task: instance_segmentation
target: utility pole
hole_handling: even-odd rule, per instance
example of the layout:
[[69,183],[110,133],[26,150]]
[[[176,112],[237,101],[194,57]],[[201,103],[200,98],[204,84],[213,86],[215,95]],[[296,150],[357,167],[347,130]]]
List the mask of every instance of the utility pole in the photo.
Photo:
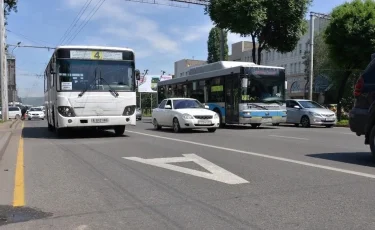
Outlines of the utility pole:
[[311,11],[310,16],[310,63],[309,80],[310,84],[309,85],[309,100],[313,100],[313,73],[314,75],[313,68],[313,62],[314,44],[314,21],[315,17],[313,13]]
[[5,29],[4,8],[4,0],[0,0],[0,52],[0,67],[1,87],[1,92],[2,112],[2,120],[7,122],[8,118],[8,88],[7,77],[6,68],[7,62],[6,64],[5,43]]
[[220,57],[221,61],[225,61],[225,51],[224,53],[225,46],[225,42],[224,29],[221,29],[220,27],[220,55],[221,53]]
[[321,18],[329,20],[330,19],[330,15],[322,14],[323,13],[310,12],[310,63],[309,80],[310,84],[309,85],[309,100],[313,100],[313,81],[314,71],[313,67],[314,53],[314,35],[315,29],[314,31],[315,26],[314,22],[315,18]]

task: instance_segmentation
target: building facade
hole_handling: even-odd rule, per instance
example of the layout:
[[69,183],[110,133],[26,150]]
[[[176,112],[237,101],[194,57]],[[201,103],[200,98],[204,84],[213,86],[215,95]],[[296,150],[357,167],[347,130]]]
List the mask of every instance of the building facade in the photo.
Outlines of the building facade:
[[[261,64],[263,65],[284,67],[286,71],[287,85],[287,96],[291,98],[304,98],[308,91],[308,84],[306,70],[305,72],[306,67],[303,62],[304,62],[304,54],[310,50],[310,42],[309,44],[310,36],[310,21],[308,21],[308,31],[300,39],[295,48],[292,52],[285,53],[281,53],[274,50],[262,51],[261,58]],[[252,62],[252,54],[253,46],[252,42],[246,41],[242,41],[232,45],[232,53],[229,57],[229,60],[234,61]],[[322,32],[325,27],[328,23],[327,19],[315,18],[314,23],[314,28],[315,34]],[[317,93],[314,98],[319,101],[323,99]]]
[[175,78],[184,77],[188,75],[188,71],[190,67],[202,65],[207,64],[207,62],[202,60],[183,59],[182,60],[176,61],[174,64],[174,76]]

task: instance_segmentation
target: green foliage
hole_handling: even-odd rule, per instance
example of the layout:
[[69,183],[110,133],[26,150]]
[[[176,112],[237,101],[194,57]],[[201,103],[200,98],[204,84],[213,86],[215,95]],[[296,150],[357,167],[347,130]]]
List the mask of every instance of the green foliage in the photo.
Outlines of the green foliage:
[[[227,29],[234,33],[237,33],[243,36],[251,36],[253,43],[253,49],[256,49],[255,39],[259,42],[257,64],[261,62],[260,57],[260,52],[264,49],[274,49],[283,53],[292,51],[297,44],[300,38],[306,31],[306,24],[304,18],[311,0],[212,0],[207,8],[206,6],[206,11],[217,26],[221,28]],[[255,55],[253,51],[253,60],[256,60]]]
[[375,2],[371,0],[353,0],[355,1],[345,3],[335,8],[332,13],[330,22],[325,31],[325,41],[328,46],[329,54],[332,59],[337,65],[346,69],[364,69],[370,61],[371,54],[375,52]]
[[[221,43],[220,36],[220,28],[216,27],[213,27],[210,31],[207,43],[208,51],[208,55],[207,62],[210,63],[216,62],[221,60],[221,52],[220,41]],[[224,60],[228,60],[228,50],[227,37],[227,33],[225,30],[224,35]]]
[[[17,6],[18,0],[4,0],[4,10],[5,22],[7,18],[7,17],[12,11],[17,12]],[[4,23],[7,24],[7,22]]]
[[328,49],[328,54],[333,63],[341,70],[341,74],[336,74],[332,79],[336,83],[338,92],[337,100],[338,108],[338,118],[341,119],[341,106],[348,106],[352,101],[345,100],[346,95],[349,95],[348,89],[351,89],[354,82],[360,73],[368,64],[371,58],[371,54],[375,52],[375,2],[371,0],[352,0],[354,1],[345,3],[335,8],[331,14],[331,20],[324,33],[324,39]]

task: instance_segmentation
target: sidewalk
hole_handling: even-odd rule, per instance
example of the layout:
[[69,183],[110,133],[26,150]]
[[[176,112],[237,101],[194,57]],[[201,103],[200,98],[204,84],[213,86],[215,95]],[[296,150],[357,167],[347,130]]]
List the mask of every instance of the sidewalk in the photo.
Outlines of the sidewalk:
[[16,128],[19,123],[23,121],[19,120],[17,120],[13,119],[8,121],[0,123],[0,162],[6,149],[10,139],[12,135],[12,131]]

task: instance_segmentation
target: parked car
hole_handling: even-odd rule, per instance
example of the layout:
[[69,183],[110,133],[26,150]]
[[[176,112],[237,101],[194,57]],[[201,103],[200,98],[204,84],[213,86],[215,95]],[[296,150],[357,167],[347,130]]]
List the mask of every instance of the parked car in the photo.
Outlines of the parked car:
[[293,123],[296,127],[300,124],[304,127],[309,127],[312,125],[323,125],[327,127],[333,127],[337,121],[336,114],[332,111],[328,109],[314,101],[302,99],[286,99],[287,117],[287,123]]
[[136,111],[136,120],[142,120],[142,110],[139,108],[137,108]]
[[[8,109],[8,118],[11,119],[20,119],[22,114],[20,108],[15,106],[9,106]],[[0,115],[2,115],[2,110],[0,107]]]
[[371,152],[375,158],[375,140],[374,142],[375,134],[375,77],[374,79],[375,71],[375,54],[372,54],[370,62],[364,71],[360,76],[357,81],[355,85],[354,94],[355,100],[354,105],[352,109],[349,114],[349,122],[350,130],[358,136],[365,135],[365,139],[364,143],[370,146]]
[[190,98],[169,98],[162,101],[157,108],[153,109],[152,114],[152,122],[155,128],[156,129],[160,130],[163,126],[168,127],[173,127],[174,132],[179,132],[183,129],[208,129],[209,132],[215,132],[220,124],[220,120],[218,114],[208,109],[208,106],[201,104],[198,100]]
[[31,107],[29,110],[28,115],[27,113],[28,119],[28,120],[35,119],[40,119],[44,120],[45,116],[45,114],[42,109],[43,108],[37,107]]

